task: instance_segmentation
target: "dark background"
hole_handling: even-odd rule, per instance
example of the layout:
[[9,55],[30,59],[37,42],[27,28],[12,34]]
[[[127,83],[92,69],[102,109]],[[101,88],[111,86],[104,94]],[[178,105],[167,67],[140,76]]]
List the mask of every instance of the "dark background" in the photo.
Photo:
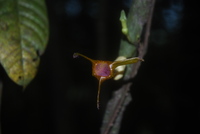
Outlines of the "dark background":
[[[96,96],[98,83],[96,79],[91,76],[91,64],[83,58],[72,59],[73,52],[79,52],[86,55],[91,58],[105,60],[113,60],[117,58],[121,35],[121,26],[119,20],[120,11],[124,9],[127,13],[130,6],[131,0],[52,0],[46,0],[50,26],[50,31],[49,42],[46,51],[42,56],[40,66],[37,75],[23,93],[21,87],[14,84],[7,76],[2,67],[0,69],[0,77],[3,84],[1,115],[2,133],[7,134],[11,133],[32,134],[81,134],[85,133],[90,134],[99,134],[100,128],[107,101],[111,98],[112,94],[119,86],[117,81],[109,80],[103,83],[100,99],[101,103],[101,108],[97,111],[96,104]],[[157,0],[153,16],[151,34],[147,53],[136,77],[133,81],[131,92],[133,100],[128,106],[124,114],[120,131],[120,134],[166,134],[189,133],[198,133],[200,124],[199,89],[198,83],[199,77],[197,73],[199,57],[198,30],[199,25],[198,20],[198,4],[193,1],[179,0]]]

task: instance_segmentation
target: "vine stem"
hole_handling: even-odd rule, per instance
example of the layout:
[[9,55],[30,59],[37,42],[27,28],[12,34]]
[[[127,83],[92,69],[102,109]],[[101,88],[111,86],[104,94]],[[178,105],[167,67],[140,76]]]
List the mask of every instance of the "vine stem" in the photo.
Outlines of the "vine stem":
[[125,97],[130,88],[130,87],[132,84],[133,83],[129,83],[125,85],[120,89],[118,90],[124,90],[122,95],[122,100],[121,98],[115,108],[114,112],[110,120],[109,121],[109,122],[105,130],[102,134],[108,134],[111,128],[112,127],[115,120],[118,114],[123,103],[125,99]]
[[[118,131],[114,132],[111,131],[112,127],[117,123],[119,124],[121,122],[116,122],[117,118],[122,119],[120,116],[124,115],[119,113],[124,111],[121,110],[126,108],[124,107],[128,104],[124,104],[126,103],[126,99],[129,93],[130,88],[132,84],[131,82],[128,82],[115,92],[115,93],[112,99],[109,102],[106,111],[110,116],[109,119],[105,125],[105,127],[103,127],[104,124],[102,125],[101,134],[111,134],[118,133]],[[152,0],[150,11],[148,17],[146,24],[146,27],[144,35],[144,40],[143,42],[139,44],[138,53],[138,57],[143,58],[147,51],[148,45],[148,38],[150,34],[151,21],[152,19],[153,11],[155,3],[155,0]],[[141,64],[140,62],[137,63],[133,65],[135,66],[132,66],[132,70],[130,76],[130,78],[134,78],[136,75],[139,68]],[[113,105],[115,106],[109,109],[109,106],[111,106]],[[108,112],[113,112],[111,113]],[[119,121],[121,121],[120,119]]]

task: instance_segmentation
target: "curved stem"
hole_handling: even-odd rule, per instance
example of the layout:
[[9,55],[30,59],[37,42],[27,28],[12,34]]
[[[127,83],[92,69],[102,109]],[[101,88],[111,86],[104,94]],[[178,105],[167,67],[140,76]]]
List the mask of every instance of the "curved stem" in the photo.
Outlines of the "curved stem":
[[75,58],[79,56],[80,56],[92,62],[93,64],[94,60],[82,54],[78,53],[74,53],[73,56],[73,58]]
[[105,78],[106,77],[100,77],[99,80],[98,90],[97,95],[97,109],[99,109],[99,103],[100,93],[100,89],[102,88],[100,88],[102,83]]

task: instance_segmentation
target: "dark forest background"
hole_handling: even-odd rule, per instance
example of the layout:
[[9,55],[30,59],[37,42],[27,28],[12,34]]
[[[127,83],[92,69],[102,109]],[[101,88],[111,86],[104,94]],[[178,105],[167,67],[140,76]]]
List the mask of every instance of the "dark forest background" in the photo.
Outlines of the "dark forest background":
[[[41,62],[37,76],[23,92],[21,87],[14,84],[7,76],[2,67],[0,67],[1,82],[3,85],[1,115],[2,134],[16,133],[27,134],[80,134],[84,133],[91,134],[99,134],[106,105],[118,85],[117,81],[109,80],[102,84],[101,98],[101,109],[97,111],[96,104],[96,96],[98,83],[96,79],[91,76],[91,64],[87,61],[81,58],[75,59],[72,56],[74,52],[79,52],[86,55],[91,58],[105,60],[113,60],[117,58],[121,35],[121,25],[119,20],[120,12],[123,8],[127,13],[132,1],[127,0],[46,0],[50,26],[50,33],[48,46],[44,54],[41,58]],[[124,114],[120,134],[166,134],[189,133],[198,133],[200,124],[199,91],[197,70],[199,67],[199,46],[198,42],[199,34],[197,30],[199,26],[198,19],[198,4],[193,1],[181,0],[157,0],[155,6],[149,43],[148,51],[136,77],[133,81],[133,85],[131,92],[133,100],[128,106]]]

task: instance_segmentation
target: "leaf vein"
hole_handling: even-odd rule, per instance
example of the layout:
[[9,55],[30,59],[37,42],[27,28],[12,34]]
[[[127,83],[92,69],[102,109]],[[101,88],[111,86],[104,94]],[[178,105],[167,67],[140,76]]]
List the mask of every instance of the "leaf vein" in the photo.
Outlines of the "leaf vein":
[[[43,43],[42,38],[40,35],[40,33],[37,29],[36,31],[37,28],[33,28],[35,27],[31,25],[31,24],[24,21],[22,21],[21,24],[25,27],[27,28],[25,29],[29,29],[32,33],[33,31],[34,37],[35,35],[38,40],[39,40],[40,44],[42,44]],[[30,35],[30,37],[31,37],[31,36]]]
[[[16,47],[16,48],[12,50],[1,59],[1,61],[3,61],[9,57],[10,55],[11,57],[11,54],[17,53],[15,51],[18,49],[20,49]],[[12,57],[14,56],[16,55],[12,55]],[[4,51],[4,53],[5,53],[5,52]]]
[[44,21],[42,22],[47,22],[46,19],[45,13],[44,15],[42,10],[44,9],[42,8],[44,7],[41,7],[38,3],[34,3],[34,1],[31,1],[31,3],[29,3],[25,1],[19,1],[19,6],[26,8],[31,11],[34,11],[37,15],[38,16]]

